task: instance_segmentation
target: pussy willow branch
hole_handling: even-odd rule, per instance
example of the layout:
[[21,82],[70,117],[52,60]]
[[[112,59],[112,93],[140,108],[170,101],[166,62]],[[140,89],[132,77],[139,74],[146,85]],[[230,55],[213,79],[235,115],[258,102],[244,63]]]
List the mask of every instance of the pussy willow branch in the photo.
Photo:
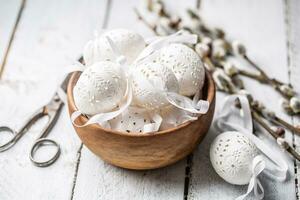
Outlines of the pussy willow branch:
[[146,19],[145,21],[145,19],[142,15],[138,10],[137,8],[134,8],[134,11],[137,16],[139,20],[143,21],[143,22],[149,29],[153,31],[154,34],[157,34],[157,26],[155,25],[150,24]]
[[266,72],[261,69],[255,62],[250,59],[246,53],[241,57],[243,58],[260,73],[260,77],[261,77],[263,81],[262,83],[266,83],[270,85],[279,93],[285,98],[290,99],[290,96],[288,96],[283,92],[280,90],[280,86],[281,86],[284,84],[278,80],[274,78],[270,78],[266,73]]
[[[299,133],[299,129],[298,129],[282,119],[276,116],[273,120],[271,120],[267,118],[256,110],[251,106],[252,116],[253,114],[253,119],[271,135],[276,139],[282,136],[283,135],[279,134],[271,128],[268,124],[264,122],[262,118],[266,118],[265,119],[270,121],[271,122],[277,122],[277,124],[280,124],[289,129],[298,133]],[[276,80],[277,79],[271,79],[267,76],[266,75],[264,71],[260,69],[256,64],[255,67],[260,73],[259,75],[254,74],[250,72],[242,70],[239,70],[239,74],[242,75],[255,79],[261,82],[267,82],[272,81],[272,83],[278,84],[282,84],[281,82]],[[137,9],[135,9],[135,12],[140,20],[157,35],[160,35],[157,30],[157,26],[150,23],[141,15]],[[209,57],[203,57],[203,60],[205,65],[208,70],[212,73],[216,70],[216,67]],[[300,160],[300,156],[289,144],[285,142],[286,149],[295,159]],[[161,4],[162,6],[160,14],[159,13],[160,16],[169,17],[170,15],[166,13],[163,4]],[[204,26],[201,26],[202,32],[206,33],[207,34],[212,32],[206,27]],[[232,94],[237,92],[231,90],[230,91],[226,91],[226,93]],[[244,56],[244,60],[245,58],[248,62],[252,61],[246,56]],[[185,30],[187,30],[193,33],[193,30],[189,29],[190,28],[185,28]],[[279,127],[277,130],[283,130],[281,133],[285,133],[283,129]],[[195,18],[196,17],[200,20],[199,16],[195,14]],[[153,1],[149,1],[150,4]],[[152,6],[148,6],[149,9]]]
[[[268,111],[267,116],[265,116],[263,111],[267,111],[265,110],[260,109],[262,108],[253,107],[256,111],[259,114],[266,119],[272,123],[277,124],[275,125],[280,125],[286,128],[300,136],[300,128],[298,127],[293,126],[292,124],[284,120],[275,114],[274,112]],[[205,57],[207,58],[203,59],[204,62],[209,62],[206,64],[209,64],[211,66],[215,64],[215,66],[224,70],[224,69],[223,65],[222,65],[216,61],[212,62],[209,57]],[[231,91],[234,93],[236,92]]]
[[[271,134],[276,140],[280,137],[276,132],[269,128],[269,127],[263,120],[256,112],[252,112],[252,116],[258,124],[259,124]],[[300,154],[293,148],[287,143],[285,143],[285,150],[289,153],[295,158],[299,161],[300,161]]]
[[[254,75],[248,72],[246,73],[241,73],[241,75],[248,76],[248,77],[256,80],[262,83],[267,84],[271,86],[283,97],[288,100],[292,98],[294,96],[284,92],[279,88],[283,86],[288,85],[274,78],[270,78],[264,70],[247,55],[246,49],[238,54],[255,69],[258,73],[258,75]],[[223,41],[229,45],[232,43],[226,39],[224,34],[221,34],[221,36],[217,36],[219,35],[214,33],[215,31],[206,26],[202,21],[199,15],[189,8],[187,12],[191,17],[192,18],[197,20],[202,23],[201,24],[200,29],[204,29],[203,34],[207,36],[212,38],[221,37]],[[229,47],[227,53],[230,55],[234,55],[234,52],[232,51],[232,47]]]

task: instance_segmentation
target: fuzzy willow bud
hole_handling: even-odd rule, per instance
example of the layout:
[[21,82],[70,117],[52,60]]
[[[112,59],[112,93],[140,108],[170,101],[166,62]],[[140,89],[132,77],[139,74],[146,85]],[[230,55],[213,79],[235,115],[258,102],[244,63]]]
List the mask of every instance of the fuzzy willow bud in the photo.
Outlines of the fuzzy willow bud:
[[213,73],[213,78],[218,88],[225,91],[230,93],[234,91],[235,89],[235,87],[231,79],[223,70],[219,69],[217,70]]
[[232,44],[232,49],[234,54],[237,55],[244,55],[246,54],[246,50],[245,46],[238,41],[233,41]]
[[210,47],[207,45],[203,43],[197,43],[195,46],[195,50],[200,57],[203,58],[209,55],[210,51]]
[[278,137],[277,140],[278,145],[282,148],[286,150],[287,148],[288,150],[289,146],[285,139],[281,137]]
[[285,99],[280,99],[280,102],[281,106],[285,112],[289,114],[293,114],[293,111],[291,107],[290,106],[289,101],[288,101]]
[[289,97],[293,97],[295,93],[294,90],[288,85],[284,84],[279,87],[279,88],[282,93],[286,96]]
[[224,69],[225,73],[229,76],[233,76],[237,74],[238,73],[238,69],[236,68],[232,62],[225,62],[224,65]]
[[206,37],[206,36],[202,38],[201,39],[201,43],[208,45],[211,45],[212,43],[212,39],[210,37]]
[[293,96],[290,100],[289,104],[291,108],[295,114],[300,113],[300,100],[298,98],[294,97]]

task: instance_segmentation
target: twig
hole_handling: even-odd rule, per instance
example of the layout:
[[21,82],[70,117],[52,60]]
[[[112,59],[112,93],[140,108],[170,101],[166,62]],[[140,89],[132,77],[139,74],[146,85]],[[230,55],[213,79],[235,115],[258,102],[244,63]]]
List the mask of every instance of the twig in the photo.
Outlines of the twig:
[[155,25],[150,24],[146,19],[145,21],[145,19],[138,10],[137,8],[134,8],[134,12],[135,12],[139,20],[140,20],[151,30],[156,34],[158,34],[157,31],[157,26]]
[[[273,136],[273,138],[277,140],[279,137],[276,133],[276,132],[271,129],[262,119],[259,115],[258,113],[254,112],[252,112],[252,115],[255,121],[263,127],[267,132]],[[286,145],[285,148],[287,152],[288,152],[295,158],[299,161],[300,161],[300,155],[287,143],[284,144]]]
[[283,83],[273,78],[269,78],[269,77],[265,72],[264,70],[263,70],[254,62],[246,55],[248,54],[244,54],[243,57],[246,61],[258,71],[259,71],[260,74],[265,83],[268,83],[270,85],[278,92],[284,97],[288,99],[290,98],[290,97],[286,95],[286,94],[281,91],[279,87],[282,85],[283,85]]
[[296,127],[282,119],[276,116],[275,115],[274,123],[280,124],[281,125],[292,131],[298,135],[300,136],[300,128],[298,127]]

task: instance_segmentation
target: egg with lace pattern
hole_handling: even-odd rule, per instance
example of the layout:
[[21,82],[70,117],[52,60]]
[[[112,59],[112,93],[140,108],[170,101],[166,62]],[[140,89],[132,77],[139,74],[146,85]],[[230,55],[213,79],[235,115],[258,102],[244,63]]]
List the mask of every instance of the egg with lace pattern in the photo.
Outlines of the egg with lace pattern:
[[85,45],[83,53],[84,61],[88,66],[98,61],[115,61],[115,54],[106,38],[108,35],[112,41],[113,41],[117,48],[120,52],[120,54],[126,57],[128,63],[132,63],[136,58],[141,51],[145,48],[146,44],[142,36],[135,32],[130,30],[122,29],[114,29],[104,33],[100,36],[97,36],[95,39],[91,40]]
[[109,61],[102,61],[94,64],[86,68],[81,75],[78,80],[75,86],[73,91],[74,95],[74,101],[76,106],[83,114],[92,115],[110,111],[117,107],[122,100],[125,94],[126,90],[127,81],[125,76],[122,71],[120,65]]
[[205,78],[205,69],[203,64],[199,56],[194,50],[187,46],[183,44],[178,43],[174,43],[164,47],[160,50],[159,54],[155,60],[162,65],[172,70],[176,77],[178,81],[179,87],[179,94],[187,96],[192,96],[203,87],[204,82]]
[[253,159],[259,154],[259,151],[253,142],[241,133],[233,131],[228,131],[217,136],[212,143],[210,149],[210,157],[211,163],[218,175],[226,181],[232,184],[239,185],[243,185],[248,184],[251,178],[252,174],[251,170],[252,164]]
[[133,102],[136,105],[145,108],[149,110],[155,110],[165,106],[170,105],[166,97],[166,92],[178,92],[179,87],[178,82],[174,74],[171,70],[164,66],[156,63],[150,62],[142,63],[138,65],[133,69],[132,74]]

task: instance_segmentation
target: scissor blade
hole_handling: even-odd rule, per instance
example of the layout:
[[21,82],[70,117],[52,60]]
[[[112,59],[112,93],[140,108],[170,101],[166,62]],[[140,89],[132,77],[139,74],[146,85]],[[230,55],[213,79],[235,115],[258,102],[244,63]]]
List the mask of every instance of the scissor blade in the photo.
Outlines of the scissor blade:
[[63,82],[62,82],[60,87],[61,87],[62,90],[66,93],[67,92],[67,88],[70,78],[72,74],[73,73],[69,73],[65,78]]

